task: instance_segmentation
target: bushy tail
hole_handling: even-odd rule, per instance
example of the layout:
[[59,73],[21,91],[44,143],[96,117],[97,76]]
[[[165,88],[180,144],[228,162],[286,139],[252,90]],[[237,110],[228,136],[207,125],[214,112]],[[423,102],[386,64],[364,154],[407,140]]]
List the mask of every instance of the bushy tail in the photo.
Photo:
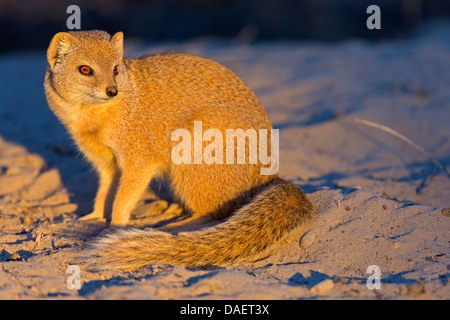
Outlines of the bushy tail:
[[276,178],[249,203],[235,211],[232,216],[222,223],[198,231],[184,232],[174,235],[169,233],[153,230],[126,229],[114,232],[98,240],[94,246],[93,253],[96,262],[100,268],[127,270],[133,270],[155,263],[189,266],[222,265],[229,262],[235,262],[254,261],[268,256],[273,253],[279,243],[286,238],[294,231],[305,226],[314,219],[315,211],[312,205],[306,198],[302,190],[287,181]]

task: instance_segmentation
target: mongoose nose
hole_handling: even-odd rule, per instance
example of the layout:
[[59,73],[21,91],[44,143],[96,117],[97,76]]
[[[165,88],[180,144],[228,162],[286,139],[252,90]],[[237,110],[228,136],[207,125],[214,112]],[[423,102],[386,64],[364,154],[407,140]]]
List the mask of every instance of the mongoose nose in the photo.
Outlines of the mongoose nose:
[[118,90],[116,86],[110,86],[106,88],[106,92],[107,96],[112,97],[117,95],[118,94]]

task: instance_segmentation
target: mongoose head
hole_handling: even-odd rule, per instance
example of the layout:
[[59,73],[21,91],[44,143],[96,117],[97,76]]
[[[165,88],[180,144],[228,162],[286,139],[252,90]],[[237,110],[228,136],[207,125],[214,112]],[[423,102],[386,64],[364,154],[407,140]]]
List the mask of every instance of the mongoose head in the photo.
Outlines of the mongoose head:
[[118,32],[112,38],[107,32],[94,30],[96,31],[64,32],[57,33],[53,38],[47,51],[47,56],[49,67],[49,79],[53,88],[61,98],[73,103],[98,104],[108,102],[120,93],[121,85],[125,80],[125,67],[122,62],[123,56],[123,32]]

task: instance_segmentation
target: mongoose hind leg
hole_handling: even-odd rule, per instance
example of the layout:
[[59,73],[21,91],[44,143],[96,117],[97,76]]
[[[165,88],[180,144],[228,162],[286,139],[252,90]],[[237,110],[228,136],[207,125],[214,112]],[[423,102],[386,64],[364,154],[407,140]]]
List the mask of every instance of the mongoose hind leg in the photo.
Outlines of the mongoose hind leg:
[[210,217],[206,216],[193,215],[191,216],[181,220],[174,221],[164,225],[165,226],[158,227],[158,230],[169,232],[172,231],[178,231],[186,229],[191,229],[196,226],[206,223],[212,220]]

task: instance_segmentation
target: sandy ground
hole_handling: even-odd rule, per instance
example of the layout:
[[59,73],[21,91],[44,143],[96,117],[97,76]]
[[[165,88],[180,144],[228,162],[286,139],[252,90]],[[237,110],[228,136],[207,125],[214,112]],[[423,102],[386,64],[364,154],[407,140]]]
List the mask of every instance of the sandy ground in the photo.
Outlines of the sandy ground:
[[[403,134],[419,145],[450,171],[450,26],[425,29],[413,39],[372,43],[353,41],[335,44],[272,42],[253,45],[202,40],[178,44],[145,44],[127,41],[129,56],[173,50],[189,52],[213,59],[229,67],[245,80],[263,102],[275,127],[280,129],[280,175],[302,187],[318,210],[320,217],[299,246],[300,235],[275,256],[247,265],[233,264],[220,268],[199,269],[157,265],[132,273],[86,271],[79,256],[104,227],[100,224],[76,221],[75,218],[90,211],[96,188],[96,177],[47,106],[42,85],[46,64],[45,53],[13,53],[0,57],[0,95],[2,99],[0,107],[0,299],[304,299],[450,299],[450,212],[450,179],[425,156],[400,139],[377,129],[354,122],[354,118],[368,119],[387,126]],[[163,190],[158,188],[146,194],[136,211],[132,223],[138,226],[161,216],[161,212],[174,215],[177,211]],[[369,289],[367,268],[375,264],[381,273],[381,289]],[[70,289],[71,275],[67,270],[72,264],[80,264],[81,289]]]

